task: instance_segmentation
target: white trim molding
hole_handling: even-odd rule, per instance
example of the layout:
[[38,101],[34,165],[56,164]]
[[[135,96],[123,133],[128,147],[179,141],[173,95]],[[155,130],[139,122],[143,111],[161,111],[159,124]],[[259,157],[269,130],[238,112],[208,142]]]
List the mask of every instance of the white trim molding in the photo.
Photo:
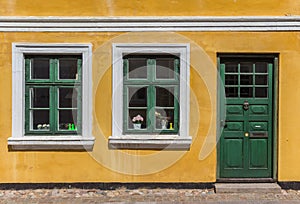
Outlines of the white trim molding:
[[94,142],[94,138],[90,137],[76,136],[75,135],[67,136],[57,135],[59,136],[32,136],[16,137],[12,137],[8,139],[8,144],[11,150],[85,150],[89,151],[93,149]]
[[190,136],[186,137],[187,136],[169,135],[159,135],[155,136],[151,135],[124,135],[122,136],[114,136],[109,138],[109,147],[112,149],[156,149],[163,150],[161,149],[172,150],[186,150],[190,149],[190,146],[192,142],[192,138]]
[[[190,87],[190,44],[178,43],[174,44],[146,43],[137,44],[133,43],[117,43],[112,45],[113,53],[112,78],[113,76],[112,113],[112,136],[109,137],[109,148],[128,149],[189,149],[192,141],[192,138],[189,133]],[[179,131],[177,135],[127,135],[123,134],[123,56],[127,54],[133,54],[172,54],[178,56],[180,60],[180,87],[179,108],[180,112]]]
[[117,17],[62,17],[58,16],[54,17],[14,17],[0,16],[0,32],[110,32],[153,31],[273,31],[300,31],[300,16],[182,16],[174,16],[152,17],[153,16],[143,17],[138,16],[134,17],[123,16]]
[[[12,46],[12,136],[8,140],[9,149],[16,150],[60,150],[64,149],[69,150],[92,150],[95,139],[92,134],[92,65],[91,59],[92,53],[92,44],[47,44],[13,43]],[[82,98],[85,100],[82,100],[82,135],[70,135],[66,136],[58,135],[54,136],[32,135],[34,136],[26,135],[25,137],[25,74],[24,55],[27,54],[82,54]]]

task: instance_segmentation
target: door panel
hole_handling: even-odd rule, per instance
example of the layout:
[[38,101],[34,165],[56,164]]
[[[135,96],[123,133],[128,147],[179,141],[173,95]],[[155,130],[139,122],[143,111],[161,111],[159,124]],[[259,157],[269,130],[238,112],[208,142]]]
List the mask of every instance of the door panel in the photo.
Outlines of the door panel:
[[235,122],[231,121],[233,122],[226,122],[226,126],[224,128],[224,137],[227,138],[227,137],[230,138],[239,138],[242,133],[243,135],[244,123],[240,121],[238,123],[237,121]]
[[247,57],[237,58],[231,57],[229,58],[221,58],[219,66],[220,70],[220,74],[225,88],[225,107],[219,107],[226,112],[225,121],[221,121],[221,127],[222,133],[219,146],[219,174],[220,178],[268,178],[272,176],[272,143],[273,129],[272,125],[273,115],[273,64],[274,58],[263,58]]
[[259,122],[255,121],[257,122],[249,122],[249,128],[250,132],[259,131],[267,131],[268,129],[268,122]]
[[250,108],[250,113],[248,114],[253,115],[268,115],[268,106],[266,105],[252,105]]
[[244,112],[242,106],[243,105],[227,105],[226,107],[226,111],[227,115],[238,115],[242,116]]
[[268,146],[267,148],[268,143],[267,139],[250,139],[249,147],[250,145],[249,152],[250,156],[249,161],[249,168],[252,169],[263,168],[265,169],[269,166],[267,166],[268,162],[268,150],[267,152]]
[[225,142],[226,161],[226,165],[225,168],[243,168],[243,163],[244,163],[242,154],[243,150],[243,141],[240,139],[227,139]]

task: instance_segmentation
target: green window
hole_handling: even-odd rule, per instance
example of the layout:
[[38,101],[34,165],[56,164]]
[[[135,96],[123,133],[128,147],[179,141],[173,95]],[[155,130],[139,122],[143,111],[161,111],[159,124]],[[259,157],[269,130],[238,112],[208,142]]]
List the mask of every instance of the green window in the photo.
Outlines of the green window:
[[179,60],[177,56],[171,55],[137,55],[131,54],[123,57],[123,63],[124,67],[123,72],[123,108],[124,112],[123,117],[123,132],[131,134],[174,134],[178,133],[179,127],[179,83],[180,79],[179,70]]
[[72,56],[68,55],[64,56],[46,56],[42,55],[38,56],[29,56],[25,56],[25,135],[31,135],[38,134],[51,135],[74,134],[76,135],[81,133],[81,68],[82,60],[81,56]]
[[268,63],[262,60],[258,60],[254,61],[246,60],[241,59],[240,61],[234,60],[236,61],[228,61],[222,64],[222,66],[225,66],[224,72],[225,82],[225,87],[226,97],[233,98],[268,98],[268,75],[269,77],[268,68]]

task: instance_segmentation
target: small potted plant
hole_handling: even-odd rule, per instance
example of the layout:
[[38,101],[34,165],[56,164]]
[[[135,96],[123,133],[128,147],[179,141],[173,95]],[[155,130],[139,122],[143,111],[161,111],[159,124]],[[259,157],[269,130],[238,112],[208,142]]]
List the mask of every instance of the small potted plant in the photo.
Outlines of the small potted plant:
[[143,121],[144,120],[142,116],[138,114],[138,115],[132,118],[133,125],[134,129],[141,129],[141,124]]

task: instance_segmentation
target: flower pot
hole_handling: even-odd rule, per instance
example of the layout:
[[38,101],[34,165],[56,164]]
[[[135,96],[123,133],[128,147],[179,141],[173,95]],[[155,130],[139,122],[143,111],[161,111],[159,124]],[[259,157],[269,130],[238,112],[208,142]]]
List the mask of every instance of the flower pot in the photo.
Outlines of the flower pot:
[[141,123],[133,123],[133,128],[136,129],[141,129]]

